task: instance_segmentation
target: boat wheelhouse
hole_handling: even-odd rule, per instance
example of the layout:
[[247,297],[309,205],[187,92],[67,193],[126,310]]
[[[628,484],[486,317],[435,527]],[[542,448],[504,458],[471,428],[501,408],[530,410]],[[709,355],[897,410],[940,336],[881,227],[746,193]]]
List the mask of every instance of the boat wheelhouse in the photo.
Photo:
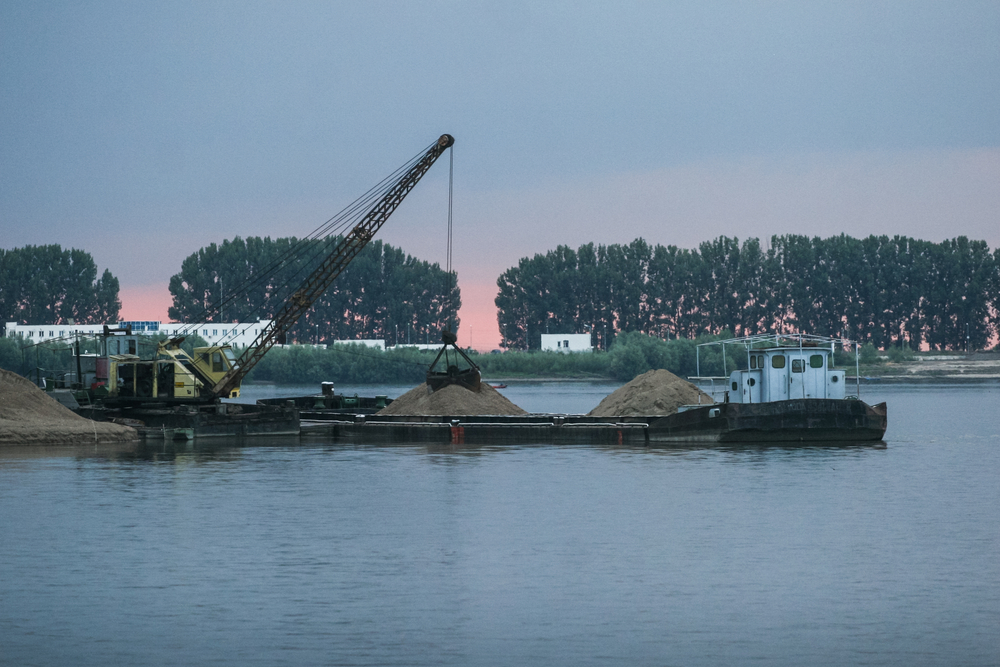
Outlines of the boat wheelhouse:
[[[697,348],[697,375],[690,379],[710,383],[713,395],[717,398],[718,387],[724,385],[722,402],[754,404],[799,399],[847,399],[847,371],[834,369],[834,354],[838,346],[855,353],[855,364],[857,370],[859,346],[851,340],[804,334],[769,334],[740,337],[700,344]],[[702,347],[721,346],[724,376],[700,376]],[[742,347],[741,356],[745,354],[745,369],[727,372],[727,347]],[[855,398],[861,392],[857,384]]]

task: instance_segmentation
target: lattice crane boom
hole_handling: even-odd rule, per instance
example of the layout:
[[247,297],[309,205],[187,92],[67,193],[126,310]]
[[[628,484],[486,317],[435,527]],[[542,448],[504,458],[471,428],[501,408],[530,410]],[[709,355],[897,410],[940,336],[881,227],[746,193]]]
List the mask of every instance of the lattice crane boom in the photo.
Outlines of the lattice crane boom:
[[244,350],[234,366],[211,390],[216,397],[226,397],[233,390],[260,360],[291,328],[327,289],[369,242],[406,196],[440,156],[455,143],[452,135],[444,134],[430,147],[419,161],[401,177],[388,191],[343,238],[340,242],[292,295],[272,320],[270,325],[264,328],[251,345]]

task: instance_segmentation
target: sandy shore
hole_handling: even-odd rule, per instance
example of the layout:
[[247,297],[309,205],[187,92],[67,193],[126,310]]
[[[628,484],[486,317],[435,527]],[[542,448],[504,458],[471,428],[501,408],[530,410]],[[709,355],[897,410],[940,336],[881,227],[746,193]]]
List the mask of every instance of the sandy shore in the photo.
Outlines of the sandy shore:
[[1000,354],[990,353],[965,356],[932,355],[917,358],[913,361],[898,364],[888,363],[862,370],[862,377],[878,378],[881,382],[950,382],[955,383],[978,382],[1000,382]]

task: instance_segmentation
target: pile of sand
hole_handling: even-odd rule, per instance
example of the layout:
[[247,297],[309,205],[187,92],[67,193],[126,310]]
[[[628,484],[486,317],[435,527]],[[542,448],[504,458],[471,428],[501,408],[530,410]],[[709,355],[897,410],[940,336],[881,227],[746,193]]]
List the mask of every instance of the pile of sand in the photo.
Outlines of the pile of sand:
[[638,376],[609,395],[595,408],[588,415],[602,417],[634,415],[666,415],[675,414],[679,406],[697,404],[708,404],[714,403],[713,399],[693,384],[665,370],[653,370]]
[[14,373],[0,369],[0,445],[86,444],[133,441],[139,439],[136,431],[131,428],[109,423],[99,423],[78,416],[49,396],[28,380]]
[[426,383],[420,385],[399,397],[376,414],[386,415],[439,416],[492,415],[519,415],[527,413],[508,400],[487,383],[480,384],[480,392],[473,392],[460,385],[449,385],[431,393]]

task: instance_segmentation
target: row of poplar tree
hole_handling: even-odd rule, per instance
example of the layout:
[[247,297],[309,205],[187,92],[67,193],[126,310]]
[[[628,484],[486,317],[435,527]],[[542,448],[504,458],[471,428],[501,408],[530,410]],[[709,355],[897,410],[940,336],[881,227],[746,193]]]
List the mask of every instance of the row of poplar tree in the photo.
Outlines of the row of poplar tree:
[[[512,349],[537,349],[542,333],[592,332],[597,346],[606,348],[619,332],[640,332],[662,338],[689,338],[726,331],[742,334],[795,331],[846,337],[883,348],[928,346],[933,349],[980,349],[995,341],[1000,329],[1000,249],[991,252],[986,243],[961,237],[937,243],[904,237],[870,236],[861,240],[843,235],[827,238],[787,235],[772,237],[765,248],[758,239],[718,238],[691,249],[649,244],[641,238],[629,244],[566,246],[522,260],[499,277],[496,305],[503,346]],[[444,327],[457,331],[461,301],[456,276],[380,241],[370,243],[290,332],[291,341],[320,343],[338,339],[382,338],[391,344],[437,342]],[[168,316],[179,321],[252,321],[274,315],[338,239],[301,241],[294,238],[238,238],[202,248],[185,259],[169,286],[174,301]],[[90,253],[49,245],[0,250],[0,322],[47,323],[118,321],[120,307],[118,279],[105,269],[100,278]]]
[[765,248],[756,237],[744,241],[723,236],[690,249],[650,244],[640,238],[626,245],[583,245],[575,250],[566,246],[522,260],[499,277],[496,303],[503,347],[521,349],[539,348],[541,333],[592,332],[595,344],[605,348],[618,332],[640,332],[662,338],[688,338],[730,330],[738,335],[796,331],[849,338],[885,349],[895,346],[949,350],[980,349],[996,339],[1000,318],[1000,249],[991,252],[986,242],[961,237],[937,243],[900,236],[870,236],[861,240],[844,235],[828,238],[788,235],[772,237]]

